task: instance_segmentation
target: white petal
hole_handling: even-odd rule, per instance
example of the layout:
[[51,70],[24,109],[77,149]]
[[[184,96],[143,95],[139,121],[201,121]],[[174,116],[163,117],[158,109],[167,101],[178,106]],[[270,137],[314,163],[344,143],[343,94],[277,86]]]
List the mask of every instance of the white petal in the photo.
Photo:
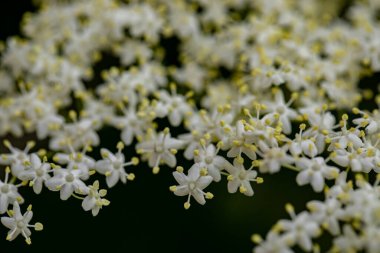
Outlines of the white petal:
[[95,203],[95,199],[92,197],[89,196],[85,197],[82,203],[82,206],[85,211],[88,211],[94,207]]
[[108,187],[110,188],[114,186],[115,186],[119,179],[119,173],[117,171],[113,170],[110,175],[106,177],[106,182]]
[[319,192],[321,192],[323,190],[324,184],[324,177],[323,177],[321,172],[314,172],[311,181],[312,188],[313,186],[314,191]]
[[63,185],[61,190],[60,191],[60,196],[61,200],[66,200],[71,196],[74,191],[74,188],[72,184],[66,184],[64,185]]
[[11,229],[17,226],[16,225],[15,219],[8,217],[1,217],[1,223],[6,227],[9,229]]
[[188,180],[191,181],[195,181],[199,178],[200,174],[200,168],[199,164],[195,164],[189,169],[188,174]]
[[311,240],[306,234],[302,233],[300,233],[299,236],[299,241],[298,241],[301,248],[306,251],[310,251],[312,248],[312,244]]
[[202,176],[198,179],[197,183],[197,187],[201,190],[202,190],[208,186],[213,180],[214,179],[210,176]]
[[178,196],[185,196],[189,194],[189,189],[187,185],[180,185],[182,186],[177,186],[176,189],[176,191],[174,191],[174,194]]
[[176,171],[172,173],[177,182],[181,185],[187,184],[187,176],[182,173],[180,173]]
[[228,192],[231,193],[235,193],[240,185],[240,182],[237,180],[231,180],[233,181],[229,181],[227,187],[228,185]]
[[162,157],[162,158],[167,165],[172,168],[175,167],[177,162],[176,159],[175,155],[172,154],[168,152],[166,152]]
[[204,205],[206,202],[202,191],[198,189],[197,189],[191,193],[194,198],[199,204]]
[[0,213],[2,214],[6,212],[8,207],[8,196],[5,194],[1,194],[0,197]]
[[310,181],[309,175],[309,171],[308,170],[304,170],[300,172],[299,172],[296,178],[296,180],[297,184],[301,186],[309,183]]

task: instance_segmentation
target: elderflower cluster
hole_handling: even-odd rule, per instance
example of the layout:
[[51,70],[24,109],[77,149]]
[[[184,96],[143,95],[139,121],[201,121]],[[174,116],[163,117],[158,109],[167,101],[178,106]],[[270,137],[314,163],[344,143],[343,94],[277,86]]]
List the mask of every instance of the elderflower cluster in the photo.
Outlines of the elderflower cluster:
[[[333,236],[331,252],[378,252],[380,235],[379,219],[380,205],[379,187],[380,157],[380,114],[378,109],[366,108],[362,102],[368,100],[380,107],[380,96],[359,87],[359,80],[380,71],[380,3],[376,0],[351,1],[303,0],[189,0],[104,0],[84,1],[39,0],[40,10],[25,14],[21,25],[23,37],[7,38],[0,52],[0,139],[12,139],[33,136],[23,149],[12,145],[13,141],[3,141],[8,153],[0,154],[0,164],[5,176],[0,181],[0,214],[9,214],[1,218],[1,223],[10,230],[6,238],[13,241],[19,233],[30,243],[31,227],[42,231],[42,224],[29,225],[33,213],[29,207],[23,216],[19,206],[25,202],[18,189],[27,186],[38,195],[44,190],[57,191],[63,201],[73,197],[81,201],[83,209],[97,215],[102,208],[109,205],[104,187],[111,188],[120,182],[125,183],[136,178],[129,168],[141,162],[141,166],[150,168],[155,175],[160,172],[173,176],[173,185],[168,188],[177,196],[185,196],[184,208],[189,210],[191,199],[202,205],[215,196],[206,189],[212,183],[226,183],[227,192],[253,196],[256,185],[264,182],[264,178],[287,169],[294,170],[294,181],[299,185],[309,185],[317,193],[325,192],[325,200],[308,202],[308,210],[297,214],[290,204],[286,208],[292,219],[278,222],[263,240],[259,235],[252,236],[256,245],[254,252],[292,252],[295,245],[307,252],[320,252],[320,247],[312,241],[326,230]],[[120,130],[120,139],[114,151],[100,145],[100,130],[107,126]],[[181,159],[192,161],[190,169],[182,167]],[[127,145],[136,151],[133,155],[122,152]],[[94,174],[104,175],[104,182],[92,179]],[[97,159],[93,147],[99,147],[101,159]]]

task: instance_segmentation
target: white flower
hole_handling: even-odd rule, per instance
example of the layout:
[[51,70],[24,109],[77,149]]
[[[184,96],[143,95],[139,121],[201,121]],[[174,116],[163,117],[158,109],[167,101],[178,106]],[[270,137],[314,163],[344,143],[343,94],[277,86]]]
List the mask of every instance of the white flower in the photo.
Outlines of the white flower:
[[159,100],[155,107],[155,111],[158,117],[163,117],[168,116],[169,121],[172,126],[179,126],[183,120],[186,114],[193,112],[185,97],[177,93],[175,87],[172,87],[172,93],[174,94],[169,94],[167,91],[163,90],[157,93]]
[[21,172],[25,170],[30,163],[30,157],[28,153],[33,148],[35,144],[35,142],[31,141],[29,141],[23,151],[17,148],[13,147],[9,141],[5,140],[4,144],[11,152],[12,153],[5,154],[1,154],[0,157],[0,164],[6,165],[10,165],[12,170],[12,174],[16,176]]
[[124,111],[125,116],[117,117],[115,117],[112,121],[112,122],[117,128],[122,129],[121,138],[123,142],[127,145],[133,144],[132,143],[134,138],[137,137],[142,137],[144,132],[149,126],[149,121],[144,118],[139,116],[139,115],[135,110],[130,108],[126,111]]
[[197,150],[194,159],[195,162],[198,163],[201,168],[206,168],[209,175],[213,177],[214,182],[218,182],[221,180],[221,176],[220,172],[224,167],[225,163],[227,162],[225,158],[216,154],[219,152],[219,147],[217,150],[216,147],[212,144],[210,144],[206,147],[205,145],[201,145],[201,149]]
[[243,153],[248,156],[251,160],[255,160],[256,158],[256,146],[252,145],[253,141],[251,137],[250,139],[250,132],[245,129],[244,121],[238,121],[236,124],[235,131],[231,137],[231,142],[232,146],[228,152],[226,156],[234,158],[239,156]]
[[287,205],[287,210],[291,216],[292,220],[280,220],[278,223],[278,227],[284,232],[284,236],[288,242],[293,242],[293,244],[297,244],[305,251],[310,251],[312,248],[312,242],[311,238],[316,237],[320,234],[320,230],[318,225],[307,212],[302,212],[297,215],[295,215],[293,208]]
[[45,182],[49,179],[51,178],[49,172],[52,172],[50,164],[45,161],[41,163],[41,159],[35,154],[31,154],[31,158],[30,159],[31,163],[29,167],[24,171],[20,173],[18,178],[22,180],[25,180],[30,181],[29,185],[33,187],[34,192],[37,194],[41,193],[42,187],[44,183]]
[[95,169],[100,173],[106,175],[106,180],[107,186],[111,188],[116,185],[119,180],[125,184],[127,181],[127,179],[131,180],[135,177],[133,173],[126,173],[125,168],[127,166],[133,165],[137,165],[139,162],[138,158],[134,157],[130,162],[125,162],[125,157],[122,151],[124,146],[120,141],[117,146],[118,146],[118,151],[115,155],[105,148],[101,149],[101,155],[103,159],[96,162]]
[[315,144],[313,139],[309,139],[305,138],[302,137],[302,131],[305,130],[306,125],[301,123],[300,128],[300,133],[296,135],[295,140],[291,142],[289,149],[293,156],[298,156],[302,154],[302,153],[310,157],[314,157],[318,154],[318,150]]
[[184,205],[185,209],[188,209],[190,206],[190,201],[191,195],[199,204],[203,205],[206,203],[205,198],[211,199],[213,196],[210,192],[205,193],[203,190],[214,180],[211,176],[205,175],[206,173],[202,170],[198,164],[194,164],[189,170],[187,176],[183,172],[183,168],[178,166],[177,171],[173,172],[173,175],[179,185],[177,186],[171,186],[170,190],[174,192],[175,195],[180,196],[184,196],[188,195],[188,198]]
[[66,169],[71,170],[80,170],[81,172],[81,179],[86,181],[89,177],[91,173],[91,169],[94,169],[95,165],[95,160],[84,153],[88,150],[85,150],[89,147],[85,147],[82,151],[83,152],[77,152],[73,151],[72,150],[70,154],[63,153],[59,153],[55,154],[53,158],[54,162],[56,162],[62,165],[66,165]]
[[230,174],[227,179],[228,179],[228,193],[235,193],[238,188],[240,192],[247,196],[253,196],[254,192],[251,185],[251,182],[254,181],[258,183],[262,183],[263,181],[261,177],[257,177],[257,171],[253,170],[253,165],[247,170],[243,166],[244,161],[241,157],[239,158],[235,158],[232,166],[229,162],[225,164],[225,168],[228,172]]
[[287,154],[287,146],[270,148],[266,145],[262,145],[265,143],[261,143],[260,147],[261,151],[259,154],[264,158],[260,161],[260,165],[259,169],[261,173],[271,173],[271,174],[279,172],[281,168],[281,166],[286,165],[292,164],[294,161],[293,157]]
[[148,161],[149,166],[153,168],[153,173],[158,173],[160,163],[163,162],[170,167],[175,167],[177,162],[175,155],[179,148],[183,147],[184,142],[171,137],[167,127],[164,131],[158,134],[152,131],[148,131],[148,139],[137,144],[136,146],[137,152],[143,155],[143,159],[149,160]]
[[93,184],[92,186],[89,186],[89,192],[87,196],[83,199],[82,206],[85,211],[87,211],[91,210],[93,216],[96,216],[99,212],[102,207],[103,206],[107,206],[111,203],[110,202],[109,200],[102,198],[107,194],[107,190],[103,189],[99,190],[99,182],[97,179]]
[[312,186],[314,191],[318,192],[322,191],[325,184],[325,178],[330,179],[336,178],[339,174],[339,170],[334,167],[326,165],[324,157],[316,157],[311,159],[305,158],[301,158],[296,160],[296,164],[301,170],[297,176],[296,180],[299,185],[304,185],[310,183]]
[[0,214],[2,214],[6,212],[8,208],[8,205],[14,203],[17,199],[17,202],[22,203],[24,202],[24,200],[20,194],[18,192],[17,188],[21,186],[23,184],[15,185],[13,184],[8,182],[10,173],[10,169],[8,166],[6,169],[5,178],[4,182],[0,180]]
[[46,181],[46,185],[50,190],[55,191],[60,191],[60,197],[62,200],[66,200],[74,193],[84,194],[88,194],[88,188],[80,178],[82,177],[83,173],[81,170],[70,170],[61,168],[57,167],[59,168],[54,168],[53,173],[54,171],[54,176]]
[[326,229],[333,235],[339,235],[340,231],[339,219],[343,216],[343,212],[341,204],[338,200],[333,198],[325,199],[325,202],[317,201],[311,201],[307,203],[307,206],[312,213],[311,214],[314,220],[320,224]]
[[260,244],[254,249],[254,253],[292,253],[294,252],[290,249],[285,237],[281,236],[277,233],[272,231],[267,234],[265,241],[260,242]]
[[16,200],[13,204],[13,210],[14,211],[10,212],[10,217],[2,217],[1,219],[1,223],[10,230],[7,235],[7,240],[11,241],[15,239],[20,233],[24,237],[25,237],[27,243],[31,245],[31,240],[30,238],[31,232],[29,228],[33,228],[37,231],[41,231],[43,229],[43,225],[40,223],[36,223],[33,225],[29,224],[33,216],[33,212],[31,211],[31,207],[30,205],[24,215],[22,215],[20,209],[19,205],[17,201]]
[[296,118],[298,114],[297,113],[294,109],[290,108],[290,106],[296,97],[297,96],[293,96],[286,104],[285,101],[284,96],[282,91],[278,90],[275,94],[275,99],[276,100],[271,103],[266,103],[267,108],[266,111],[271,112],[264,117],[267,118],[271,118],[274,122],[275,118],[275,115],[279,115],[279,120],[282,124],[283,132],[286,134],[290,134],[292,130],[291,124],[291,120],[292,120]]

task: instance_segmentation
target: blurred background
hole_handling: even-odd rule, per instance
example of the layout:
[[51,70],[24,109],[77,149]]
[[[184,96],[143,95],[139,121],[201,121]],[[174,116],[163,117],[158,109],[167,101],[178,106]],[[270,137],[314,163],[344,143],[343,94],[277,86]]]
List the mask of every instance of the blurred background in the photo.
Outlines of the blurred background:
[[[239,193],[228,194],[226,180],[211,185],[207,190],[213,192],[216,197],[202,206],[193,201],[190,210],[184,210],[185,197],[178,197],[169,191],[169,186],[176,184],[169,168],[163,167],[158,175],[153,175],[150,168],[143,163],[136,167],[127,170],[136,174],[135,181],[117,185],[108,191],[107,199],[111,200],[111,205],[102,209],[97,217],[92,217],[91,213],[83,211],[80,200],[71,198],[67,201],[60,201],[58,192],[50,192],[44,189],[41,195],[35,195],[31,189],[26,186],[20,190],[27,202],[21,207],[24,211],[29,204],[33,204],[34,222],[42,222],[45,229],[41,232],[32,232],[32,246],[27,246],[21,236],[11,243],[5,240],[7,229],[0,225],[0,252],[76,252],[80,250],[86,252],[166,252],[198,253],[207,252],[251,252],[254,245],[249,238],[254,233],[265,234],[277,220],[288,217],[284,209],[286,203],[291,202],[298,212],[304,209],[307,201],[313,199],[322,199],[322,194],[314,194],[309,186],[298,187],[295,182],[295,172],[285,170],[279,175],[261,175],[264,179],[264,184],[253,184],[255,195],[249,198]],[[24,12],[35,11],[31,1],[23,0],[7,1],[7,8],[4,4],[0,9],[0,40],[5,40],[10,36],[19,35],[19,23]],[[100,133],[102,146],[114,151],[120,132],[106,128]],[[33,136],[20,140],[7,136],[18,147],[23,149],[25,141]],[[182,159],[178,164],[188,167],[192,164]],[[124,151],[128,158],[133,157],[133,151],[128,149]],[[105,186],[104,178],[100,177],[101,186]],[[46,143],[40,143],[38,147],[43,147]],[[0,153],[6,151],[1,146]],[[94,150],[94,154],[98,154],[98,150]]]

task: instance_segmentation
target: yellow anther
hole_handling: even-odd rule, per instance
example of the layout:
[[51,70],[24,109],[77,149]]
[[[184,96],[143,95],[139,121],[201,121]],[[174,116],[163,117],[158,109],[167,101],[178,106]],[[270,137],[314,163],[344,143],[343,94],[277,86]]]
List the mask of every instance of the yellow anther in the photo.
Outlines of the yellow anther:
[[234,176],[232,175],[228,175],[227,178],[228,181],[230,181],[234,180]]
[[207,199],[211,199],[215,196],[210,192],[207,192],[205,196]]
[[36,223],[35,224],[35,230],[38,231],[42,231],[43,229],[43,224],[38,222]]
[[207,176],[208,175],[208,171],[207,168],[201,168],[200,173],[201,176]]
[[264,182],[264,179],[260,177],[257,177],[256,180],[257,183],[260,184]]
[[178,150],[176,149],[170,149],[170,151],[173,155],[177,154]]
[[195,149],[193,152],[194,156],[198,156],[200,152],[198,149]]
[[70,110],[69,113],[69,118],[74,121],[78,120],[77,119],[77,115],[76,111],[72,110]]
[[294,208],[292,204],[288,203],[285,205],[285,210],[290,214],[294,213]]
[[258,234],[253,234],[251,237],[251,241],[257,244],[259,244],[263,241],[262,237]]
[[184,205],[184,207],[187,211],[190,207],[190,203],[189,202],[185,202]]
[[112,174],[111,171],[107,171],[106,173],[105,171],[105,176],[107,177],[111,175]]
[[342,120],[347,121],[348,119],[348,115],[347,114],[343,114],[342,116]]
[[248,190],[243,186],[241,185],[239,188],[240,193],[244,193]]
[[177,190],[177,186],[173,185],[174,186],[170,186],[169,189],[171,192],[175,192]]
[[177,166],[176,169],[177,172],[182,173],[183,173],[184,169],[182,166]]
[[209,133],[205,133],[207,134],[204,134],[204,138],[207,140],[210,140],[211,139],[211,135]]
[[239,156],[235,158],[238,163],[243,164],[244,162],[244,158],[240,156]]
[[7,146],[5,147],[10,148],[12,146],[9,140],[4,140],[3,142],[4,146]]
[[355,114],[359,114],[360,112],[360,110],[359,109],[355,107],[355,108],[352,109],[352,112]]
[[118,150],[123,150],[125,146],[123,142],[119,141],[117,144],[117,146],[116,146]]
[[[29,237],[25,239],[26,243],[29,245],[31,245],[32,242],[31,241],[30,237]],[[7,239],[8,241],[8,238]]]
[[30,205],[27,207],[27,211],[31,211],[32,209],[32,205]]
[[153,174],[158,174],[160,170],[161,169],[157,166],[155,166],[152,170]]
[[131,162],[132,164],[136,166],[137,165],[139,164],[139,158],[135,157],[132,157]]
[[299,130],[305,130],[306,128],[306,124],[302,123],[304,124],[300,124],[299,128],[301,129]]
[[103,197],[107,195],[107,190],[106,189],[103,189],[99,190],[99,193],[100,197]]
[[128,180],[133,181],[135,178],[135,174],[133,173],[129,173],[127,177]]
[[163,134],[168,134],[170,131],[171,130],[167,127],[166,127],[163,132],[165,133]]

